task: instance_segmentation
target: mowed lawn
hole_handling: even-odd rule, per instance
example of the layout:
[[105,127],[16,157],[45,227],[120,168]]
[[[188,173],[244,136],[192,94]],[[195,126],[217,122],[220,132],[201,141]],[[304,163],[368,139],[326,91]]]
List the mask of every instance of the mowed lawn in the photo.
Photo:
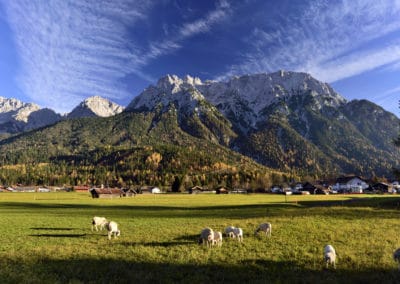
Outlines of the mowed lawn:
[[[400,246],[400,197],[371,195],[290,196],[276,195],[192,195],[182,194],[140,195],[130,198],[104,199],[93,199],[83,193],[0,193],[0,283],[225,283],[400,283],[400,274],[392,257],[393,251]],[[207,248],[196,243],[202,228],[209,227],[221,232],[229,225],[240,227],[244,230],[244,240],[242,244],[232,239],[224,239],[222,247]],[[118,239],[109,241],[105,231],[91,232],[91,220],[92,216],[103,216],[118,223],[122,234]],[[322,260],[322,249],[327,244],[334,245],[338,254],[337,269],[325,269]],[[253,233],[256,226],[263,222],[272,222],[272,237],[254,237]]]

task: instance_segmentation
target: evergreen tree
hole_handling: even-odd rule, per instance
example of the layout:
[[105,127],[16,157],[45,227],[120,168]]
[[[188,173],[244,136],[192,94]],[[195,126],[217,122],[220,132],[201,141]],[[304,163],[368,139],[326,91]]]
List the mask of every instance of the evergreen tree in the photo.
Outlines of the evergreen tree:
[[179,192],[181,184],[181,182],[178,176],[175,176],[174,180],[171,187],[172,192]]

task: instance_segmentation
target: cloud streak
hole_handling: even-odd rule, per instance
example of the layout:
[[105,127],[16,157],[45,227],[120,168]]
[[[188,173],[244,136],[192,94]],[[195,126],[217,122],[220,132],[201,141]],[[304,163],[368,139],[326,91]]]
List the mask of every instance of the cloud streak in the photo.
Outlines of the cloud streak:
[[7,16],[14,33],[22,70],[17,80],[23,91],[36,102],[62,112],[69,111],[84,98],[93,95],[99,95],[113,99],[129,96],[119,79],[130,73],[133,63],[128,64],[131,58],[131,49],[136,46],[128,46],[124,38],[127,33],[127,26],[133,26],[139,21],[145,19],[145,12],[149,5],[145,2],[136,1],[134,6],[126,1],[107,1],[97,0],[75,1],[16,0],[5,2]]
[[174,52],[183,47],[183,42],[187,39],[202,33],[206,33],[210,31],[214,25],[216,25],[226,19],[231,14],[230,5],[226,0],[220,0],[217,4],[214,10],[212,10],[203,17],[191,22],[187,22],[176,28],[174,35],[162,40],[156,41],[149,44],[148,52],[143,54],[135,54],[136,62],[140,62],[139,66],[144,66],[152,60],[157,58]]
[[[400,60],[399,47],[399,41],[388,41],[386,45],[374,48],[374,41],[385,39],[389,34],[400,30],[400,1],[342,1],[313,1],[309,4],[300,8],[288,18],[283,17],[280,21],[259,20],[263,23],[254,28],[251,34],[245,40],[252,43],[250,50],[241,55],[244,59],[239,63],[231,66],[225,73],[220,75],[217,79],[223,79],[237,74],[275,71],[279,69],[285,69],[308,72],[320,79],[331,82],[346,78],[386,65],[394,64]],[[373,47],[364,48],[368,45]]]
[[136,39],[129,34],[133,31],[141,29],[145,19],[149,20],[146,15],[156,5],[147,0],[85,0],[81,1],[63,0],[48,1],[44,0],[14,0],[4,2],[8,20],[13,31],[21,65],[17,81],[24,93],[37,103],[62,112],[70,111],[74,106],[88,96],[98,95],[112,99],[119,99],[132,97],[122,80],[130,74],[135,74],[146,81],[154,81],[155,78],[143,71],[148,64],[154,60],[181,49],[185,40],[199,34],[208,32],[228,15],[230,6],[225,0],[218,2],[215,7],[201,18],[175,26],[175,33],[167,37],[146,43],[146,38]]

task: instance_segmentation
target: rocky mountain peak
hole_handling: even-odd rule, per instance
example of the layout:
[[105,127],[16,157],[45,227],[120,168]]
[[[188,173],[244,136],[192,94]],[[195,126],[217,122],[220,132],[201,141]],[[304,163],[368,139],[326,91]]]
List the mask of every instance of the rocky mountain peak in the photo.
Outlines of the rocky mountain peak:
[[19,100],[13,98],[7,99],[9,98],[0,97],[0,123],[4,123],[13,120],[25,122],[28,122],[29,115],[34,112],[40,109],[38,105],[31,103],[25,103]]
[[155,86],[151,85],[146,89],[131,102],[126,109],[131,110],[145,109],[149,110],[153,109],[157,106],[161,105],[165,107],[172,103],[179,107],[187,108],[187,110],[191,110],[196,106],[198,101],[204,100],[204,97],[197,88],[198,86],[202,85],[201,79],[187,75],[182,79],[175,75],[167,75],[162,77]]
[[168,93],[176,93],[182,90],[182,89],[186,89],[197,85],[201,85],[202,83],[200,79],[196,77],[192,77],[188,75],[187,75],[182,79],[180,78],[176,75],[171,75],[167,74],[167,75],[159,79],[156,86],[159,89],[164,91]]
[[183,78],[173,75],[167,75],[160,79],[156,85],[148,87],[145,91],[133,100],[126,109],[133,110],[145,109],[150,110],[161,104],[165,107],[172,102],[176,105],[184,106],[190,109],[196,106],[198,100],[206,100],[212,105],[218,108],[221,113],[233,120],[240,121],[243,129],[255,126],[259,120],[263,120],[263,116],[264,110],[272,104],[282,99],[287,99],[288,97],[309,95],[313,97],[318,105],[315,107],[319,109],[325,105],[332,107],[337,107],[347,102],[344,98],[338,94],[327,84],[314,79],[310,74],[305,73],[280,70],[276,72],[268,74],[264,73],[232,77],[231,79],[225,82],[206,81],[203,83],[199,78],[195,78],[187,75]]
[[107,117],[115,115],[122,112],[124,108],[121,106],[107,99],[103,98],[99,96],[93,96],[86,99],[80,103],[77,107],[73,109],[71,113],[69,113],[67,117],[69,118],[88,117],[92,116]]
[[10,98],[0,97],[0,113],[8,112],[10,111],[14,111],[24,106],[24,103],[16,99]]

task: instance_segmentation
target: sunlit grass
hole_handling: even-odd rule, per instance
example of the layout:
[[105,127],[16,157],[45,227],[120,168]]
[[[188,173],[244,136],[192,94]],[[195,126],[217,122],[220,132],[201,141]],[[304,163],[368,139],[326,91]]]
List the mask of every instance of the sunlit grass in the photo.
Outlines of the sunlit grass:
[[[345,282],[396,282],[400,275],[392,258],[393,251],[400,246],[400,237],[398,233],[400,212],[397,207],[398,198],[391,196],[340,195],[320,196],[246,195],[139,195],[133,198],[93,199],[82,193],[1,193],[0,198],[0,224],[2,231],[0,246],[0,282],[60,283],[101,282],[106,283],[181,282],[200,283],[207,282],[240,282],[247,281],[264,283],[269,281],[286,283]],[[245,232],[243,244],[231,239],[225,239],[221,248],[208,249],[196,243],[200,230],[207,226],[222,232],[227,225],[240,226]],[[91,217],[104,216],[119,223],[122,235],[119,239],[108,241],[105,231],[91,232]],[[336,248],[338,258],[336,271],[323,269],[322,248],[329,243]],[[273,223],[272,237],[253,236],[255,226],[266,221]]]

